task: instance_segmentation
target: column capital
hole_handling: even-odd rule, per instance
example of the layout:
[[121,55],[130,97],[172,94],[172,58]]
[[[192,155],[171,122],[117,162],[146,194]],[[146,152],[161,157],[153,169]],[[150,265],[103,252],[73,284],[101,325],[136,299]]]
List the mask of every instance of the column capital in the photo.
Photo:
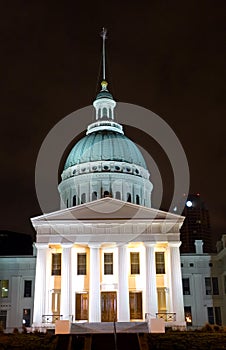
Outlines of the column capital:
[[91,248],[100,248],[101,247],[101,243],[99,242],[90,242],[92,243],[88,243],[88,247]]
[[41,243],[35,242],[37,243],[34,243],[36,248],[39,249],[48,249],[49,248],[49,244],[47,243]]
[[63,242],[65,243],[61,243],[61,247],[64,248],[72,248],[73,247],[73,243],[69,242]]
[[146,247],[150,247],[153,248],[157,245],[156,244],[155,242],[144,242],[144,246]]
[[128,248],[129,244],[130,243],[126,243],[124,244],[123,242],[122,244],[118,244],[118,248]]
[[180,241],[178,242],[168,242],[168,246],[171,248],[179,248],[180,247],[182,242]]

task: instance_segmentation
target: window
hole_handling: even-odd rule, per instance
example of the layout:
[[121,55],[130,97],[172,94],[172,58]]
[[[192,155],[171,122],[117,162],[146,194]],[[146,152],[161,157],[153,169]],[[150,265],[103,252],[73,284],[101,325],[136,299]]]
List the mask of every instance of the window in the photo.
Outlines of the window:
[[207,308],[208,316],[208,321],[210,324],[214,324],[214,308],[213,307],[209,307]]
[[56,289],[55,289],[53,290],[52,291],[52,311],[53,315],[60,315],[60,303],[61,295],[60,290]]
[[192,317],[191,306],[185,306],[184,308],[185,320],[187,324],[188,325],[192,326],[190,325],[192,325]]
[[81,196],[81,204],[85,203],[86,201],[86,195],[84,192]]
[[73,206],[76,206],[77,202],[76,195],[74,195],[73,198]]
[[158,304],[158,312],[166,312],[166,288],[162,287],[161,288],[157,288],[157,292]]
[[86,253],[78,253],[77,256],[77,275],[86,275]]
[[32,291],[32,281],[30,280],[25,280],[24,283],[24,297],[31,297]]
[[183,295],[190,295],[190,283],[189,278],[182,278],[183,291]]
[[93,192],[92,193],[92,201],[96,200],[97,198],[97,192],[95,191]]
[[155,253],[156,263],[156,274],[165,274],[165,256],[164,252],[157,252]]
[[103,110],[103,117],[107,117],[107,108],[104,107]]
[[104,253],[104,274],[107,275],[112,275],[113,273],[113,253]]
[[194,267],[194,263],[190,263],[189,265],[190,267]]
[[104,197],[109,197],[110,196],[109,191],[104,191]]
[[1,328],[6,329],[7,313],[7,311],[5,310],[0,310],[0,327],[3,327]]
[[140,203],[140,199],[139,195],[136,195],[136,204],[139,205]]
[[221,311],[220,307],[207,307],[208,322],[211,324],[213,324],[222,325],[221,312]]
[[61,253],[53,253],[52,256],[52,275],[61,275]]
[[31,312],[30,311],[32,310],[28,309],[23,309],[23,325],[26,327],[30,327]]
[[0,280],[0,298],[8,298],[9,286],[9,281],[7,280]]
[[127,193],[127,202],[131,202],[131,194],[129,193]]
[[219,295],[218,278],[216,277],[206,277],[205,280],[206,295]]
[[121,199],[121,195],[119,191],[117,191],[115,195],[115,198],[119,200]]
[[219,295],[218,279],[217,277],[212,277],[212,285],[213,295]]
[[216,307],[214,308],[215,314],[215,323],[218,325],[222,325],[221,310],[221,308],[220,307]]
[[131,269],[131,274],[140,274],[140,270],[139,253],[137,252],[132,252],[130,253]]

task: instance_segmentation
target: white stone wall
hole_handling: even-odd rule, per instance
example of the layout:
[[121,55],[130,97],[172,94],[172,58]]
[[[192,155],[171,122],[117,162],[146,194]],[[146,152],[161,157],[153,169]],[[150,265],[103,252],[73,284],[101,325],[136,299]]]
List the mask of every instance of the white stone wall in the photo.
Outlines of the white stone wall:
[[[12,256],[10,257],[0,257],[0,280],[9,280],[9,287],[8,298],[0,298],[0,310],[7,310],[7,323],[6,321],[7,331],[12,331],[16,327],[21,329],[23,322],[23,309],[31,309],[30,320],[32,325],[33,313],[34,289],[35,275],[36,261],[36,257],[32,256]],[[32,292],[31,297],[24,297],[24,280],[32,280]]]

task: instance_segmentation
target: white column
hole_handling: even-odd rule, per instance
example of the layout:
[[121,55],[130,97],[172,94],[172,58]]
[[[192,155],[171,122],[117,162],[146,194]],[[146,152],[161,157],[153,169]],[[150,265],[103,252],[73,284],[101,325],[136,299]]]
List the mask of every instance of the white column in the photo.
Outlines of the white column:
[[60,313],[63,317],[64,321],[70,319],[70,315],[72,315],[72,283],[71,268],[72,270],[71,261],[71,249],[73,245],[72,243],[63,243],[62,245],[61,243],[62,249],[62,256],[61,277],[61,298],[60,309]]
[[126,322],[130,321],[129,299],[128,275],[128,250],[126,245],[123,245],[118,247],[118,321],[121,322]]
[[181,244],[181,242],[178,242],[174,243],[169,243],[170,252],[171,266],[171,278],[172,298],[173,310],[176,314],[176,321],[179,322],[184,322],[184,310],[183,295],[182,282],[181,265],[179,248]]
[[100,322],[101,320],[101,315],[100,294],[100,252],[99,250],[100,244],[91,244],[89,245],[90,251],[90,258],[89,279],[89,322]]
[[157,287],[156,284],[156,271],[155,250],[155,244],[153,243],[145,243],[146,253],[146,312],[150,314],[151,317],[155,318],[158,311]]
[[48,300],[47,279],[47,274],[46,267],[48,264],[48,257],[49,249],[48,244],[44,243],[36,243],[37,252],[36,269],[34,300],[34,301],[33,324],[39,326],[42,322],[42,315],[44,315],[47,307],[46,302]]

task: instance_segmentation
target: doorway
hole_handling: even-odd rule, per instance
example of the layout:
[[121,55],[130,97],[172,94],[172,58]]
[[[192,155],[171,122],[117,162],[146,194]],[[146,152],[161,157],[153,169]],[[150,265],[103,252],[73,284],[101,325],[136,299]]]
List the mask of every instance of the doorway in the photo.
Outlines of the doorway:
[[76,293],[76,320],[88,320],[88,293]]
[[101,322],[112,322],[117,319],[117,296],[116,292],[101,292]]
[[130,310],[130,319],[142,319],[142,292],[129,292],[129,296]]

